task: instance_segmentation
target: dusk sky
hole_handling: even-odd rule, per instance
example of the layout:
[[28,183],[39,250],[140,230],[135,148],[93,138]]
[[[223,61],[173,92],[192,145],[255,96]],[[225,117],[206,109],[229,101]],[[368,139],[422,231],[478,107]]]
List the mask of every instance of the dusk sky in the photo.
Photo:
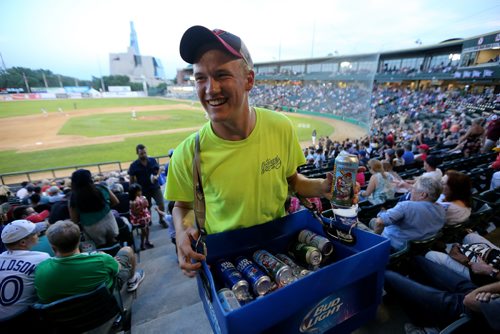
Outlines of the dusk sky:
[[475,36],[500,29],[500,0],[465,0],[421,1],[375,0],[371,1],[355,0],[346,1],[328,0],[257,0],[207,1],[195,0],[185,1],[147,0],[136,1],[118,0],[0,0],[0,53],[7,68],[17,66],[50,70],[55,73],[89,80],[93,76],[109,75],[109,53],[126,52],[129,42],[129,22],[133,21],[137,32],[141,54],[157,57],[162,61],[167,78],[172,80],[178,68],[186,67],[178,52],[180,38],[185,30],[193,25],[203,25],[211,29],[218,28],[229,31],[241,37],[249,49],[255,62],[327,56],[336,52],[341,55],[393,50],[416,47],[415,41],[420,40],[424,46],[434,44],[450,38]]

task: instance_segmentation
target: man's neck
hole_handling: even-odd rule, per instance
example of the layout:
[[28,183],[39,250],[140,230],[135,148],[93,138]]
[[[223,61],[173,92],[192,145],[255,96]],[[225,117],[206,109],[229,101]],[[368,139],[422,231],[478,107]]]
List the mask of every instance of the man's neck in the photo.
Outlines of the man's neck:
[[74,250],[69,252],[62,252],[58,250],[55,251],[55,253],[56,257],[65,258],[63,257],[68,257],[73,255],[80,254],[80,252],[79,248],[78,248]]
[[26,247],[22,246],[14,246],[6,248],[10,251],[29,251],[30,249]]
[[229,121],[218,123],[211,122],[212,129],[217,136],[225,140],[233,141],[237,141],[246,139],[252,132],[256,125],[256,112],[254,108],[247,107],[247,111],[239,118],[235,122]]

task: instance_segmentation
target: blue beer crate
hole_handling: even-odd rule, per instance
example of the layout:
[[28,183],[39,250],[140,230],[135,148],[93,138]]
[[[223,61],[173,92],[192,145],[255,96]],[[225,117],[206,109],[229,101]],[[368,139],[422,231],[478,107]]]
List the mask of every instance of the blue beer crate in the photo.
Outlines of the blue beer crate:
[[349,333],[358,328],[374,317],[382,295],[384,270],[388,261],[390,244],[388,240],[380,236],[354,228],[357,242],[354,246],[348,246],[334,240],[334,262],[284,287],[251,302],[231,312],[226,312],[217,298],[217,290],[222,287],[214,278],[209,266],[222,257],[231,260],[240,255],[252,256],[253,252],[259,249],[265,249],[273,253],[285,252],[290,241],[301,230],[306,228],[324,236],[322,225],[306,210],[296,213],[268,223],[244,229],[209,235],[207,239],[208,256],[199,275],[197,275],[199,295],[203,302],[205,311],[215,333],[323,333],[328,332]]

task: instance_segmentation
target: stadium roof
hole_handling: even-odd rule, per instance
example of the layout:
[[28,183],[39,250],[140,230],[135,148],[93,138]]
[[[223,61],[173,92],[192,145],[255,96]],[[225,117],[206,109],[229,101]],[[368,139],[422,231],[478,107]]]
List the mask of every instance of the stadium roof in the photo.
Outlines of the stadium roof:
[[[499,34],[500,30],[491,32],[467,38],[454,38],[446,40],[436,44],[415,47],[413,48],[385,51],[380,51],[380,56],[383,58],[389,58],[392,56],[401,56],[402,54],[413,55],[411,54],[434,53],[433,51],[443,51],[447,49],[453,50],[454,49],[460,49],[465,41],[473,40],[488,35]],[[260,66],[281,64],[281,65],[301,63],[313,61],[315,62],[319,62],[331,60],[341,60],[345,59],[354,60],[354,59],[361,60],[364,58],[368,59],[378,54],[376,51],[371,53],[355,54],[331,56],[310,58],[306,58],[286,60],[276,60],[265,62],[259,62],[254,65]]]

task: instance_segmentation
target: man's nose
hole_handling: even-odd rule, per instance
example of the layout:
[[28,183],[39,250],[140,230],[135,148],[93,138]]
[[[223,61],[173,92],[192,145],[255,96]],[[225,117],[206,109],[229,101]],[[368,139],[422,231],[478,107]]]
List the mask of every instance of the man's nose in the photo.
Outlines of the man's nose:
[[220,91],[220,85],[218,81],[213,78],[208,78],[207,83],[206,89],[206,93],[210,94],[219,93]]

